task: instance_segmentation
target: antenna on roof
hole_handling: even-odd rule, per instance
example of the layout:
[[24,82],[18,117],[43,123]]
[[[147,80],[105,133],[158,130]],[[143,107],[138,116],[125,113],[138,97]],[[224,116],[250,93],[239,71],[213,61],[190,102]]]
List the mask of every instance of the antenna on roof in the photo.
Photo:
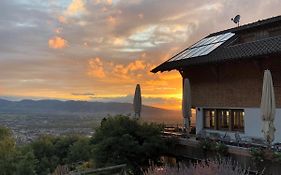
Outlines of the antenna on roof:
[[240,15],[236,15],[233,19],[232,17],[231,19],[234,23],[238,25],[239,28],[240,22]]

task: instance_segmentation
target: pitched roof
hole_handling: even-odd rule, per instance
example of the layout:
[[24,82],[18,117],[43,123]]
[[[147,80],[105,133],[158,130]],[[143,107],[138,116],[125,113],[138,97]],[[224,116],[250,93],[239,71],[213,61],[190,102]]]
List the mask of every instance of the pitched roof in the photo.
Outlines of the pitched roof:
[[[206,38],[220,35],[228,33],[235,33],[235,36],[229,39],[220,45],[209,53],[205,55],[201,55],[194,57],[186,57],[186,54],[183,54],[183,52],[186,52],[189,48],[186,49],[174,56],[170,59],[153,69],[151,72],[155,73],[159,71],[163,72],[164,71],[169,71],[175,69],[180,69],[184,67],[192,65],[219,62],[228,60],[243,59],[259,56],[267,55],[272,54],[281,53],[281,35],[266,38],[249,42],[234,45],[230,44],[233,43],[241,33],[244,33],[265,27],[269,27],[275,25],[281,25],[281,16],[277,16],[269,19],[259,21],[241,26],[233,28],[210,34]],[[179,56],[181,58],[175,58]]]

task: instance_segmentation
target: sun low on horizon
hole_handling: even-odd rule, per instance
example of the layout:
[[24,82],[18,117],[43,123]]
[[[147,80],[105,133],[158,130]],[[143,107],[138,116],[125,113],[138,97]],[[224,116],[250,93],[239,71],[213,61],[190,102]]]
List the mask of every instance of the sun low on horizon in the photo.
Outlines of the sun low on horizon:
[[76,0],[0,0],[0,7],[0,98],[13,99],[47,99],[78,100],[112,102],[132,102],[136,84],[140,84],[143,98],[143,104],[161,108],[179,110],[181,105],[182,89],[182,78],[178,71],[165,72],[154,74],[149,71],[197,41],[211,33],[236,26],[229,20],[237,14],[241,14],[241,23],[245,24],[280,14],[280,2],[273,0],[265,1],[257,0],[253,2],[220,0],[215,1],[177,0]]

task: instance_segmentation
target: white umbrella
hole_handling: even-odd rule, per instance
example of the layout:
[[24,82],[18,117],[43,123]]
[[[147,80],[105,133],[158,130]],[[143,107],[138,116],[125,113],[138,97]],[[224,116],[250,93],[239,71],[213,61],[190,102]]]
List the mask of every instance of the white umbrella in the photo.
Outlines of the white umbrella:
[[263,126],[262,131],[267,142],[270,144],[273,142],[274,138],[275,126],[274,128],[275,109],[275,98],[273,85],[272,78],[271,74],[269,70],[265,70],[264,73],[263,86],[262,90],[261,107],[261,115],[263,122]]
[[141,93],[141,89],[139,84],[137,84],[135,91],[135,93],[133,103],[134,110],[135,114],[135,118],[138,118],[136,119],[140,118],[141,109],[142,105]]
[[191,92],[190,83],[188,78],[184,79],[183,89],[182,98],[182,113],[184,120],[184,126],[187,130],[188,132],[189,127],[191,111]]

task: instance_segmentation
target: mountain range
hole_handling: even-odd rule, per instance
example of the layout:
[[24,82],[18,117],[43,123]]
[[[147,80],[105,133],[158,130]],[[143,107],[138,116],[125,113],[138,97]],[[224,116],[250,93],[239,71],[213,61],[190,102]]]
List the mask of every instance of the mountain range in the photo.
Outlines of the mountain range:
[[[81,101],[77,101],[69,100],[71,101],[49,100],[30,100],[12,101],[0,99],[0,114],[14,114],[37,115],[47,115],[50,117],[60,115],[67,115],[71,116],[76,115],[83,115],[102,116],[121,114],[133,114],[133,105],[129,103],[107,102],[97,102]],[[142,106],[142,111],[141,115],[143,119],[149,121],[162,122],[177,123],[181,121],[180,112],[147,106]]]

